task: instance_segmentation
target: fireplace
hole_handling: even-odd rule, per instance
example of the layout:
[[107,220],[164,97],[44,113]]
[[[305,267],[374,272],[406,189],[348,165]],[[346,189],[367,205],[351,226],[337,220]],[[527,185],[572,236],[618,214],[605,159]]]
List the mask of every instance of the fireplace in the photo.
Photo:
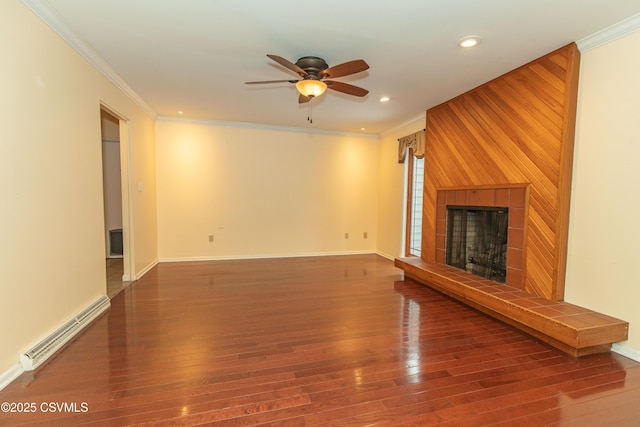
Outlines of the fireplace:
[[508,208],[502,207],[462,206],[447,205],[445,252],[445,263],[449,265],[497,282],[505,283],[506,279],[507,257]]
[[[458,189],[443,189],[437,191],[435,261],[442,264],[448,264],[469,271],[474,274],[497,283],[501,283],[524,290],[524,283],[525,249],[526,209],[528,197],[528,189],[525,185],[508,187],[494,188],[481,187]],[[446,254],[452,245],[446,245],[448,230],[448,207],[454,210],[466,210],[466,221],[469,222],[469,213],[474,216],[483,211],[488,212],[481,215],[496,215],[495,219],[490,221],[499,222],[497,216],[501,217],[502,226],[507,227],[507,232],[500,231],[501,239],[506,239],[506,254],[504,245],[495,243],[493,249],[497,252],[504,252],[500,256],[500,262],[491,265],[486,259],[490,254],[481,255],[470,252],[463,254]],[[489,264],[489,269],[497,270],[489,273],[490,277],[484,274],[479,274],[480,270],[488,268],[482,264]],[[448,258],[457,258],[457,265],[449,264]],[[478,249],[479,244],[477,242],[472,250]],[[465,246],[470,246],[468,237]],[[470,257],[474,257],[472,262],[468,262]],[[459,212],[454,215],[463,215]]]

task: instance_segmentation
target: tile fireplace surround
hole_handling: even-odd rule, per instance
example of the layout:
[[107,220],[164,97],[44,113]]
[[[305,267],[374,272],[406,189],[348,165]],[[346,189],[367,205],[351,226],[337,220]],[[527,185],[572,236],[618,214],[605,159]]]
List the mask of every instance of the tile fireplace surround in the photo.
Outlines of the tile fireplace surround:
[[528,190],[527,186],[504,188],[478,188],[438,190],[437,195],[436,230],[436,263],[445,264],[446,216],[447,205],[484,207],[499,207],[508,208],[507,270],[506,279],[506,285],[520,289],[524,289],[524,259],[525,255],[524,246],[526,227],[526,211]]

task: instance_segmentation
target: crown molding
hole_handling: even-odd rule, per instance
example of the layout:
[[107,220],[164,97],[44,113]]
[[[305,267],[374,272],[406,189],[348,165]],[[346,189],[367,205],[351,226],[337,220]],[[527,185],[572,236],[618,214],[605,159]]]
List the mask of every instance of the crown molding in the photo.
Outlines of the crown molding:
[[581,53],[584,53],[625,36],[640,29],[640,14],[636,14],[620,22],[595,33],[576,42],[578,48]]
[[203,119],[196,119],[168,116],[156,116],[156,122],[168,122],[185,123],[198,124],[212,126],[228,127],[265,130],[302,133],[311,134],[319,134],[328,135],[369,139],[379,139],[379,135],[375,134],[359,133],[352,133],[328,130],[297,127],[290,127],[244,122],[222,121]]
[[407,126],[414,125],[420,123],[420,128],[424,128],[426,120],[426,109],[425,112],[419,114],[387,130],[380,133],[380,137],[386,137]]
[[24,5],[29,9],[73,48],[106,78],[110,81],[146,113],[155,119],[158,115],[106,62],[87,42],[76,34],[73,30],[63,23],[59,16],[51,8],[45,0],[21,0]]

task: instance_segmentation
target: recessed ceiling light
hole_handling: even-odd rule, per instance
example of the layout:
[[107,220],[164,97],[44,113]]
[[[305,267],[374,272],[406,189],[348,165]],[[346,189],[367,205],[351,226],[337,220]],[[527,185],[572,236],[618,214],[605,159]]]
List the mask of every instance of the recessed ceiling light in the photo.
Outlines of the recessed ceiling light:
[[391,99],[389,97],[385,96],[384,96],[380,98],[380,102],[387,102]]
[[366,129],[363,127],[361,127],[360,130],[363,131]]
[[468,48],[477,46],[480,42],[481,40],[481,36],[477,36],[473,35],[475,36],[468,36],[463,38],[458,41],[458,46],[464,48]]
[[179,114],[182,115],[183,113],[184,112],[180,110],[176,112]]

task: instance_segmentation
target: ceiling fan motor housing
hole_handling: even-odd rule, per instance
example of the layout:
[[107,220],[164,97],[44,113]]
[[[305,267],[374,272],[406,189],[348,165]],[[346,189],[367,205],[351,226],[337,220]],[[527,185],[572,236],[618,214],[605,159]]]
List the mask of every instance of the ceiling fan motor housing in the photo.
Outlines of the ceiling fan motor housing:
[[322,71],[328,68],[328,64],[322,58],[311,56],[306,56],[298,59],[295,65],[304,70],[313,79],[318,79],[318,74]]

